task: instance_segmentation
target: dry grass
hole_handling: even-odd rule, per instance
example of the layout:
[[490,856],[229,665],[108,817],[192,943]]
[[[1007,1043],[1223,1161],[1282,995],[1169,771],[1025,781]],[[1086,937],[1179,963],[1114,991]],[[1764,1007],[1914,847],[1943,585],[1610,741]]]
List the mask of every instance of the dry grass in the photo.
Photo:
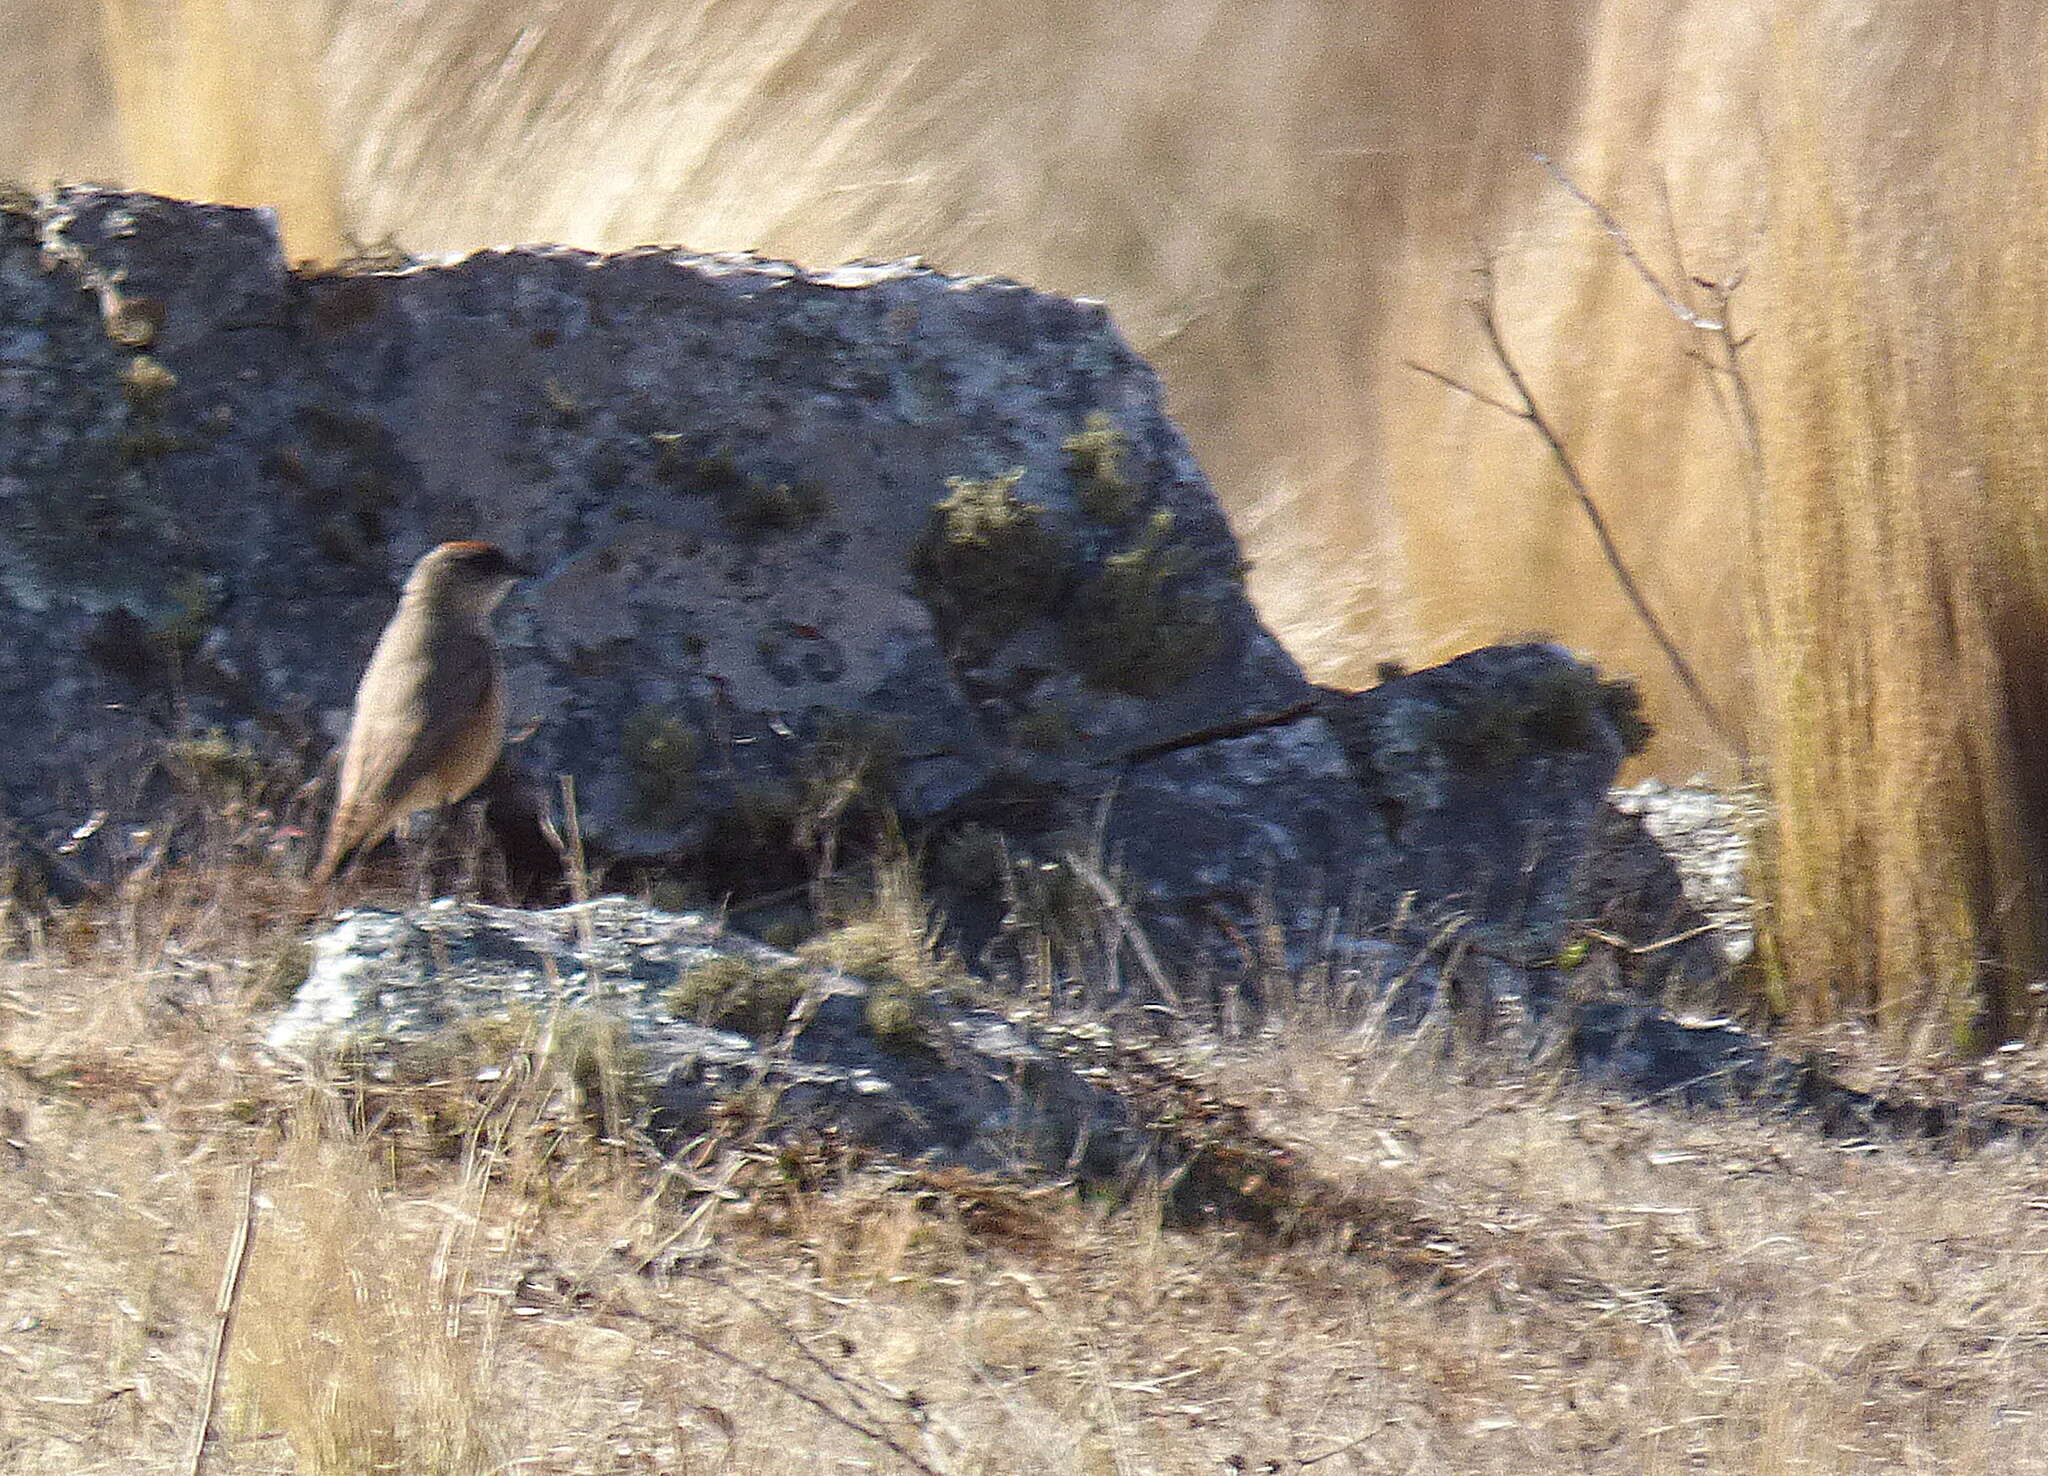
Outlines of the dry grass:
[[[1622,1106],[1481,1053],[1331,1035],[1304,1025],[1203,1068],[1338,1192],[1281,1238],[1227,1225],[1167,1228],[1155,1206],[1091,1206],[1063,1193],[704,1142],[665,1167],[580,1127],[563,1074],[391,1086],[372,1112],[263,1064],[253,1045],[271,996],[265,961],[300,935],[300,919],[263,902],[261,877],[172,875],[95,919],[77,918],[0,974],[0,1257],[0,1467],[26,1475],[177,1470],[201,1388],[214,1290],[239,1211],[238,1166],[256,1164],[258,1213],[207,1470],[221,1472],[780,1472],[926,1468],[939,1472],[1684,1472],[2018,1471],[2048,1468],[2048,1300],[2038,1270],[2048,1244],[2040,1149],[1977,1152],[1823,1141],[1801,1127]],[[417,1131],[462,1116],[469,1132]]]
[[1777,812],[1767,851],[1780,1005],[1809,1020],[1868,1014],[1895,1035],[1968,1045],[2030,1035],[2040,1027],[2037,983],[2048,970],[2048,873],[2035,835],[2043,815],[2039,762],[2048,733],[2038,658],[2048,615],[2037,466],[2048,432],[2037,355],[2048,305],[2038,267],[2048,220],[2027,201],[2044,185],[2039,88],[2001,57],[2006,45],[2037,55],[2039,23],[1968,26],[1958,40],[1938,144],[1957,183],[1938,216],[1909,226],[1903,214],[1859,207],[1869,175],[1838,96],[1821,88],[1836,43],[1819,28],[1783,28],[1767,268],[1770,291],[1763,366],[1764,498],[1752,583],[1757,741]]

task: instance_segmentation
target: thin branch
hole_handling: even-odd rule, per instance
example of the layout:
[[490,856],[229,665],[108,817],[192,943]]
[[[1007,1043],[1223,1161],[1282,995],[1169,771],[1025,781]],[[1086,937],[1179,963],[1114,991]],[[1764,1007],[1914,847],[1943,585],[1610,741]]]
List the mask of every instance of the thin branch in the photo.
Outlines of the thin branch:
[[1601,205],[1577,185],[1550,156],[1533,151],[1531,156],[1567,194],[1582,205],[1616,244],[1619,253],[1673,315],[1688,326],[1707,332],[1721,332],[1723,325],[1698,313],[1683,302],[1646,262],[1636,248],[1631,234]]
[[673,1274],[700,1281],[724,1291],[748,1307],[805,1361],[830,1382],[844,1390],[863,1418],[874,1422],[878,1428],[889,1416],[889,1412],[876,1408],[870,1399],[869,1391],[856,1379],[823,1358],[772,1309],[719,1273],[678,1266]]
[[1620,253],[1673,316],[1686,325],[1711,337],[1721,346],[1722,363],[1700,360],[1713,373],[1727,377],[1735,404],[1734,419],[1746,461],[1752,534],[1761,528],[1763,459],[1760,419],[1741,356],[1750,341],[1736,332],[1732,299],[1747,278],[1751,262],[1761,246],[1764,219],[1760,216],[1749,251],[1740,266],[1718,280],[1690,273],[1685,266],[1667,181],[1659,183],[1661,208],[1673,260],[1684,281],[1708,294],[1713,304],[1713,316],[1702,314],[1688,306],[1646,263],[1627,228],[1579,185],[1550,156],[1533,152],[1531,157],[1549,173],[1558,186],[1586,209],[1617,246]]
[[1403,361],[1406,367],[1442,384],[1456,392],[1512,418],[1527,420],[1525,412],[1480,391],[1470,385],[1434,368],[1411,359]]
[[1124,901],[1101,871],[1071,848],[1061,854],[1072,873],[1093,891],[1101,904],[1115,920],[1124,939],[1128,943],[1154,988],[1173,1013],[1184,1018],[1186,1014],[1186,1003]]
[[692,1329],[678,1328],[673,1331],[684,1341],[706,1354],[797,1399],[835,1423],[885,1447],[922,1476],[947,1476],[896,1439],[888,1431],[839,1409],[804,1387],[764,1366],[733,1353]]
[[1509,381],[1520,406],[1487,396],[1443,373],[1415,364],[1418,371],[1476,400],[1529,425],[1544,442],[1593,529],[1604,558],[1626,598],[1655,641],[1679,681],[1719,739],[1740,757],[1745,751],[1632,574],[1605,518],[1562,438],[1538,404],[1521,369],[1506,344],[1497,315],[1495,278],[1490,264],[1478,269],[1483,291],[1470,303],[1493,357]]

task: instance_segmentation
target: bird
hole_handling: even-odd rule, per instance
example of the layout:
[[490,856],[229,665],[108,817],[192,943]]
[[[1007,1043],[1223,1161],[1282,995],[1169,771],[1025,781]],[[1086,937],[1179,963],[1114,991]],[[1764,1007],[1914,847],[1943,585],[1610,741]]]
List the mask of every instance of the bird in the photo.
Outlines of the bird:
[[504,680],[490,617],[516,582],[529,574],[492,542],[445,541],[418,560],[406,581],[396,610],[383,630],[360,680],[340,763],[336,800],[312,883],[325,883],[351,852],[376,843],[414,812],[461,801],[483,782],[497,761],[505,735]]

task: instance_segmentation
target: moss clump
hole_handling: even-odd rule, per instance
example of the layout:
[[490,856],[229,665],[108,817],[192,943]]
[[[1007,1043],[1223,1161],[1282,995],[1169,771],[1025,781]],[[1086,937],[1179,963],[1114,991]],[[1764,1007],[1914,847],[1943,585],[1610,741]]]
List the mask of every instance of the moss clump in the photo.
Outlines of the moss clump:
[[884,918],[867,918],[843,924],[805,944],[798,952],[807,962],[871,981],[922,978],[930,963],[922,940],[915,932]]
[[337,514],[323,519],[315,528],[313,538],[314,545],[324,557],[334,562],[346,564],[357,564],[363,562],[370,551],[370,545],[360,522],[352,516]]
[[656,451],[655,473],[662,479],[686,485],[688,491],[712,494],[744,484],[745,480],[729,457],[722,454],[693,456],[691,438],[677,433],[657,432],[648,436]]
[[280,781],[271,764],[252,748],[235,741],[217,727],[201,735],[170,741],[164,749],[166,767],[181,786],[217,806],[262,801]]
[[687,493],[710,497],[716,502],[722,522],[739,538],[751,540],[800,531],[821,519],[831,508],[830,498],[823,488],[806,479],[776,481],[748,476],[725,450],[695,455],[692,438],[674,433],[655,433],[648,438],[656,448],[655,475],[681,486]]
[[122,388],[129,405],[140,413],[153,415],[160,411],[164,400],[179,382],[177,376],[159,360],[146,354],[138,354],[131,358],[122,370]]
[[1537,674],[1529,683],[1523,727],[1531,747],[1581,749],[1592,746],[1602,719],[1613,728],[1629,755],[1640,752],[1654,731],[1640,713],[1641,695],[1634,683],[1626,679],[1603,680],[1590,667],[1562,665]]
[[1155,513],[1134,545],[1106,559],[1100,572],[1077,594],[1065,622],[1065,634],[1086,682],[1095,688],[1148,697],[1157,696],[1186,681],[1214,655],[1220,635],[1215,613],[1202,601],[1176,588],[1193,564],[1187,548],[1173,542],[1174,518],[1163,510]]
[[186,442],[183,438],[152,423],[145,423],[122,432],[118,442],[118,449],[121,460],[128,465],[139,466],[159,460],[185,448]]
[[722,830],[734,845],[745,851],[786,848],[794,844],[801,807],[799,796],[791,786],[769,782],[741,785],[723,817]]
[[940,990],[960,999],[971,995],[971,979],[954,958],[935,954],[931,939],[896,911],[879,907],[873,916],[849,922],[805,944],[799,953],[809,962],[860,978],[869,986],[864,1012],[870,1031],[878,1041],[895,1049],[920,1048],[929,1045],[929,1028],[938,1020],[937,999]]
[[297,418],[306,435],[323,450],[350,452],[366,455],[376,452],[386,439],[382,424],[374,415],[359,413],[337,403],[314,401],[299,406]]
[[212,584],[203,576],[195,572],[187,572],[176,579],[167,591],[168,611],[149,627],[151,641],[167,652],[182,656],[195,652],[214,622],[215,606]]
[[673,1015],[705,1026],[736,1031],[756,1037],[779,1035],[808,986],[804,973],[792,967],[759,963],[731,955],[719,955],[691,965],[664,997],[664,1004]]
[[1056,754],[1071,750],[1081,737],[1071,713],[1064,704],[1057,701],[1046,701],[1020,714],[1012,723],[1011,731],[1016,743],[1036,751]]
[[553,1018],[549,1056],[554,1067],[573,1088],[575,1099],[584,1121],[610,1139],[616,1139],[627,1124],[644,1118],[651,1098],[649,1053],[632,1041],[626,1021],[593,1009],[569,1009]]
[[644,709],[629,716],[622,728],[621,747],[630,780],[630,814],[635,823],[669,829],[687,822],[693,811],[696,786],[696,765],[702,750],[702,739],[694,729],[673,716],[654,709]]
[[310,975],[314,960],[312,945],[300,938],[288,938],[257,963],[254,982],[259,1000],[265,1003],[281,1005],[289,1001]]
[[1656,728],[1642,713],[1642,693],[1635,682],[1628,678],[1602,679],[1598,684],[1600,706],[1622,741],[1625,753],[1632,756],[1642,753],[1656,733]]
[[1468,768],[1495,768],[1534,752],[1591,748],[1603,721],[1617,733],[1627,754],[1639,753],[1655,730],[1640,714],[1641,692],[1627,679],[1602,680],[1594,670],[1577,664],[1561,664],[1542,670],[1520,684],[1484,693],[1437,714],[1431,724],[1430,738]]
[[928,1031],[933,1021],[932,996],[929,990],[898,981],[871,985],[865,1008],[865,1016],[870,1032],[879,1043],[897,1050],[923,1048],[929,1045]]
[[537,1095],[566,1100],[593,1136],[611,1140],[646,1113],[651,1065],[646,1051],[633,1044],[624,1021],[590,1008],[573,1008],[545,1018],[529,1007],[515,1006],[495,1015],[467,1016],[426,1038],[406,1044],[389,1064],[396,1077],[372,1066],[391,1044],[358,1040],[343,1048],[335,1061],[357,1112],[383,1120],[397,1141],[410,1139],[437,1157],[453,1157],[485,1135],[501,1132],[530,1108],[503,1092],[508,1065],[532,1072],[530,1088],[519,1097],[531,1104]]
[[1026,473],[1019,467],[989,479],[948,478],[949,493],[933,509],[927,528],[912,551],[911,565],[919,593],[932,608],[948,638],[960,644],[969,660],[979,660],[1020,626],[1048,612],[1060,598],[1069,560],[1068,546],[1046,523],[1046,508],[1018,497],[1015,490]]
[[1061,445],[1082,510],[1095,521],[1120,526],[1130,520],[1137,508],[1137,489],[1126,472],[1127,440],[1113,418],[1101,410],[1088,414],[1082,431],[1066,438]]
[[740,537],[751,539],[797,532],[821,519],[829,509],[829,498],[816,484],[801,480],[775,483],[749,482],[740,490],[721,498],[721,516],[729,528]]

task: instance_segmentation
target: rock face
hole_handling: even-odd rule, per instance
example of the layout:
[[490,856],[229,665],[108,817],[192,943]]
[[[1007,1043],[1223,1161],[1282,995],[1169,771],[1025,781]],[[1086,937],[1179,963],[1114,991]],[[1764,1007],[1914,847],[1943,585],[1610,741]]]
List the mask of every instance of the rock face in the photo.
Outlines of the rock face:
[[[1590,818],[1623,748],[1598,678],[1552,647],[1509,647],[1355,696],[1316,693],[1245,601],[1238,547],[1144,366],[1097,306],[903,263],[812,272],[771,261],[647,249],[607,257],[541,247],[330,273],[288,271],[265,213],[77,188],[0,202],[0,686],[13,740],[1,787],[18,836],[47,846],[100,812],[139,817],[169,740],[185,745],[187,766],[305,777],[333,745],[361,668],[412,560],[442,538],[488,536],[540,571],[501,611],[513,724],[532,728],[511,761],[531,795],[572,777],[592,854],[695,869],[705,897],[803,882],[839,827],[891,813],[928,844],[942,898],[986,937],[1016,901],[1006,866],[1074,866],[1133,900],[1132,926],[1203,977],[1300,963],[1332,930],[1463,912],[1499,946],[1540,953],[1556,942]],[[130,832],[115,823],[79,843],[80,866]]]
[[269,1036],[273,1049],[308,1055],[346,1040],[376,1063],[466,1021],[518,1012],[533,1021],[600,1018],[623,1022],[634,1069],[649,1089],[642,1124],[667,1144],[708,1129],[718,1106],[742,1095],[774,1104],[768,1120],[750,1126],[765,1136],[817,1131],[897,1157],[991,1172],[1065,1175],[1102,1183],[1162,1165],[1136,1111],[1000,1015],[933,997],[917,1000],[914,1012],[877,1027],[870,983],[816,968],[691,915],[670,915],[617,897],[540,912],[443,902],[402,914],[364,910],[346,915],[315,944],[311,974]]

